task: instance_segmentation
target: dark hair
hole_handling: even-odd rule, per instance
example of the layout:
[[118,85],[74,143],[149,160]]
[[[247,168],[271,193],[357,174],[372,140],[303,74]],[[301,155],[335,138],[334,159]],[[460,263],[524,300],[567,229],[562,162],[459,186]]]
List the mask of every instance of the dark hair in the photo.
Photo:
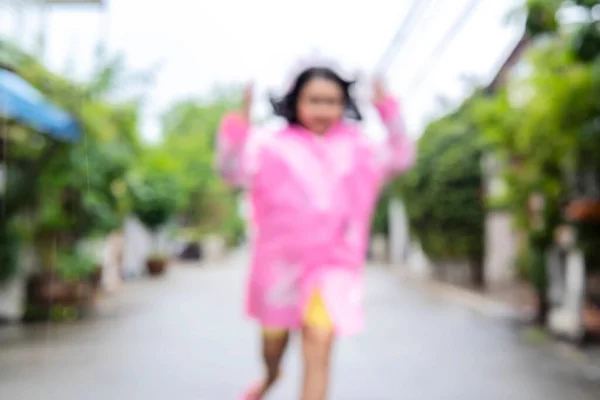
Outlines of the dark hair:
[[299,123],[297,116],[297,106],[300,93],[303,87],[313,78],[321,78],[335,82],[342,88],[345,104],[344,117],[351,119],[361,121],[362,116],[355,101],[350,93],[350,89],[355,83],[355,81],[348,81],[343,79],[331,69],[323,67],[312,67],[303,71],[296,79],[289,92],[281,98],[270,97],[270,99],[275,115],[282,117],[288,121],[288,123],[295,124]]

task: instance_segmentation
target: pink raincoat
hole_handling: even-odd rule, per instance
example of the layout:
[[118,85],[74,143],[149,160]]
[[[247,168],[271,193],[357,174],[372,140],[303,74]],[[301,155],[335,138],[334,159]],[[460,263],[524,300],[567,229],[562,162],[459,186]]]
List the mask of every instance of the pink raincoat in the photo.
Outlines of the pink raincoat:
[[342,120],[321,137],[299,126],[287,126],[275,135],[255,145],[250,144],[250,127],[235,114],[227,115],[221,123],[217,148],[218,168],[224,179],[232,185],[249,189],[253,229],[253,250],[246,302],[247,313],[265,326],[293,330],[301,327],[305,307],[315,291],[319,293],[337,334],[346,335],[359,332],[363,326],[363,283],[362,274],[369,238],[371,215],[380,189],[387,178],[404,171],[412,165],[414,156],[413,144],[406,135],[397,104],[393,98],[375,105],[388,132],[387,144],[378,147],[365,138],[357,125]]

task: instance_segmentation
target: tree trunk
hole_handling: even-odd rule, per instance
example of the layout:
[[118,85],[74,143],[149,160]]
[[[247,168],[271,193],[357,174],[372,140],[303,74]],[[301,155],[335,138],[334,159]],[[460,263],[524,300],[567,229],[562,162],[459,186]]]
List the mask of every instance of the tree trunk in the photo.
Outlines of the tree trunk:
[[485,276],[484,269],[483,257],[479,255],[471,258],[469,263],[471,271],[471,284],[476,288],[482,290],[486,288]]
[[550,309],[550,303],[544,290],[542,291],[538,291],[538,298],[539,302],[535,322],[541,327],[545,327],[547,323]]

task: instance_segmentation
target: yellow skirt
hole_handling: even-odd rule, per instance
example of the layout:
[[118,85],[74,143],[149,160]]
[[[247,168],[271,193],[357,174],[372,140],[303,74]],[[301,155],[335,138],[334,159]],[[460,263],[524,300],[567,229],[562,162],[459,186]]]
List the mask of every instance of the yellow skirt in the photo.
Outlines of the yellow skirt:
[[[315,290],[304,312],[303,319],[304,326],[321,329],[329,331],[333,329],[333,324],[329,316],[320,293]],[[263,334],[268,337],[279,337],[286,334],[287,330],[265,326],[263,328]]]

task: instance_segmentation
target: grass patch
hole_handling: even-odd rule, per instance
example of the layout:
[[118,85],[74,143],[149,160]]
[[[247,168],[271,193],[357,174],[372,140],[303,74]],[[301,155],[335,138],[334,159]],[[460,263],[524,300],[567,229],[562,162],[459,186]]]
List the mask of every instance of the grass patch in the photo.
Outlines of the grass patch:
[[549,342],[549,336],[547,332],[543,329],[538,327],[530,327],[524,330],[524,334],[525,340],[530,343],[535,344],[541,344]]

